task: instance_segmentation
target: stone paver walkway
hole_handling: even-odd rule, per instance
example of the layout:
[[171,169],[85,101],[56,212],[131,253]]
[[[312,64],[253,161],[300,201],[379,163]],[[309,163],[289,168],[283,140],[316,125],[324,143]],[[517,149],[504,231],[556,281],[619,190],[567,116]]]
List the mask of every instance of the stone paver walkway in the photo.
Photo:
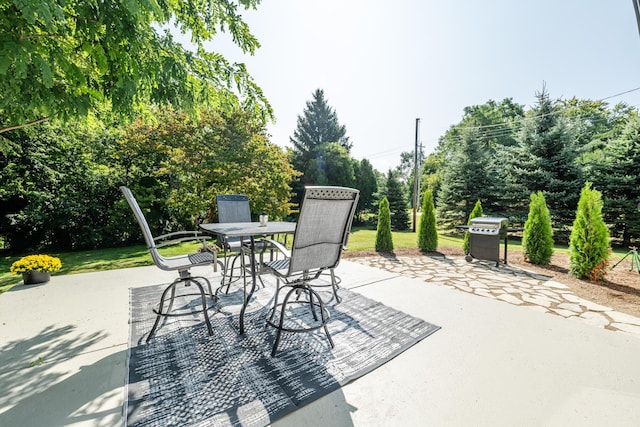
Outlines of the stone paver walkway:
[[561,283],[550,280],[548,276],[541,275],[515,267],[506,265],[497,266],[492,262],[477,261],[466,262],[463,257],[453,257],[405,256],[395,257],[375,256],[369,257],[350,258],[349,260],[409,277],[422,279],[430,284],[443,286],[484,297],[497,299],[510,304],[522,306],[574,320],[582,321],[607,329],[640,335],[640,318],[623,313],[608,307],[597,304],[574,295],[569,287]]

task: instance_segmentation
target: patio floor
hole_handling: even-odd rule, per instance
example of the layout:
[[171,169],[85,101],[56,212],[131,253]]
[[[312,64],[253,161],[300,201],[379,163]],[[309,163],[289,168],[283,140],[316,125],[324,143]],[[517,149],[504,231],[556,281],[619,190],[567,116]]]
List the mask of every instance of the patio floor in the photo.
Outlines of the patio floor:
[[[640,417],[640,319],[577,300],[567,289],[542,277],[509,268],[494,269],[489,264],[464,262],[463,258],[415,258],[385,259],[376,257],[342,261],[337,271],[347,288],[443,327],[440,331],[371,373],[275,422],[273,426],[391,426],[525,425],[636,426]],[[17,286],[0,297],[0,426],[122,426],[122,416],[128,332],[129,288],[169,282],[175,275],[150,267],[55,277],[46,285]],[[212,277],[211,268],[194,270]]]

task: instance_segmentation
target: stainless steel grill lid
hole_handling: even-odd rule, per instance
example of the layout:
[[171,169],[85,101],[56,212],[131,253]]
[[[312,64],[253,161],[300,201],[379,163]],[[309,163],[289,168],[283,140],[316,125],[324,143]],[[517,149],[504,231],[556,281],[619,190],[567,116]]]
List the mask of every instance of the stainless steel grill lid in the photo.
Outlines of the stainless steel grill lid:
[[508,226],[508,219],[501,217],[478,217],[471,219],[470,224],[468,231],[473,234],[485,234],[489,235],[500,234],[505,234]]

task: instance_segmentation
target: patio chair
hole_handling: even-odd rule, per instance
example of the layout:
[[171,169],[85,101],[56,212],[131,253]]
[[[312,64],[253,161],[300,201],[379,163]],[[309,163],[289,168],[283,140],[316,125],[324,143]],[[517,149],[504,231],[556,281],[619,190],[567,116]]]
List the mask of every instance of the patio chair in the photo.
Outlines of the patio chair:
[[[193,293],[180,294],[179,296],[200,296],[202,311],[208,330],[209,336],[214,335],[208,313],[207,296],[203,283],[205,284],[214,306],[216,302],[209,280],[201,276],[191,276],[190,271],[191,267],[213,265],[216,272],[217,261],[215,252],[209,251],[206,240],[211,238],[194,231],[175,232],[159,236],[154,238],[146,220],[136,200],[130,190],[122,185],[120,189],[132,210],[141,229],[148,249],[156,266],[162,270],[173,271],[178,271],[179,277],[166,287],[160,298],[160,302],[152,309],[157,318],[146,340],[147,344],[151,340],[159,324],[160,318],[193,315],[193,312],[172,312],[173,304],[176,297],[176,286],[182,283],[186,287],[190,287],[192,283],[197,287],[199,292]],[[158,252],[158,248],[185,241],[200,241],[203,246],[201,252],[179,256],[165,257]],[[164,309],[168,301],[168,307]]]
[[[240,238],[231,238],[220,241],[223,251],[224,260],[221,284],[222,289],[226,284],[226,289],[225,294],[229,292],[230,285],[241,278],[245,279],[245,271],[243,243]],[[248,196],[236,194],[224,194],[216,196],[216,202],[218,213],[218,222],[222,223],[245,222],[252,222]],[[241,265],[236,268],[236,261],[241,260]],[[234,280],[234,271],[239,271]],[[232,253],[237,253],[230,261]]]
[[[275,357],[280,341],[282,332],[308,332],[323,328],[332,349],[334,345],[327,327],[329,315],[324,302],[314,287],[314,281],[326,272],[330,274],[333,293],[338,303],[337,285],[333,271],[340,261],[341,254],[346,245],[359,195],[359,190],[342,187],[320,186],[306,187],[290,252],[277,241],[269,241],[285,255],[285,259],[278,259],[264,264],[264,270],[276,276],[277,287],[273,306],[267,316],[267,325],[277,329],[271,355]],[[302,322],[295,318],[303,311],[309,321]],[[281,299],[281,291],[285,291],[284,298]],[[291,310],[291,305],[301,309]]]

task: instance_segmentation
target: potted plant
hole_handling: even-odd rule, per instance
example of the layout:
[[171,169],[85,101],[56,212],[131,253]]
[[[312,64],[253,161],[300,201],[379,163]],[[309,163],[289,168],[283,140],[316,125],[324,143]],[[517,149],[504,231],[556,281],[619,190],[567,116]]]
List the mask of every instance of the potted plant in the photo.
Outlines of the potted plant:
[[10,270],[12,274],[22,274],[24,284],[34,284],[46,282],[50,281],[50,273],[59,270],[62,266],[60,259],[52,256],[40,254],[23,257],[11,265]]

